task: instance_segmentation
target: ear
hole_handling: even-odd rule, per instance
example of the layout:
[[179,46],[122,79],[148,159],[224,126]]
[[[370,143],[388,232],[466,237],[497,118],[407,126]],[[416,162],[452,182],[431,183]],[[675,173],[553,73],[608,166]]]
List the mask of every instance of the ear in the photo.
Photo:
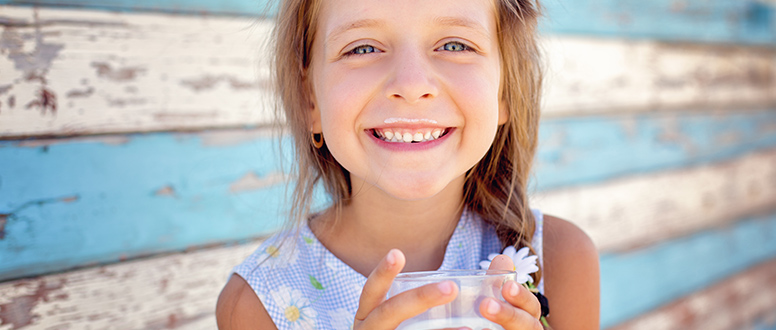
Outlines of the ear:
[[309,113],[311,126],[312,130],[311,132],[316,134],[321,133],[322,133],[321,116],[320,111],[317,106],[315,106],[314,102],[310,102],[309,109]]
[[309,116],[309,120],[311,131],[311,133],[316,133],[314,134],[322,133],[321,114],[319,108],[316,106],[315,101],[316,100],[314,92],[312,86],[310,86],[310,82],[306,78],[303,82],[305,86],[305,90],[307,95],[307,105],[306,110]]
[[505,101],[501,100],[499,103],[499,105],[498,124],[501,125],[505,124],[509,118],[509,112]]

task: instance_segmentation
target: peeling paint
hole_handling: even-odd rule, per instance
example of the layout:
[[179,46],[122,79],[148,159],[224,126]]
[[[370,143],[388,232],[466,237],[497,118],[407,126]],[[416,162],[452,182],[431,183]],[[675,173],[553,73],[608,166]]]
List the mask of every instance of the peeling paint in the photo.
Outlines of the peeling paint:
[[43,199],[30,201],[23,203],[11,211],[6,213],[0,213],[0,240],[5,239],[6,235],[5,227],[8,221],[16,219],[19,213],[25,209],[32,206],[41,206],[47,204],[62,202],[65,203],[69,203],[76,202],[79,198],[78,194],[77,195],[69,196],[58,198]]
[[3,240],[5,237],[5,226],[7,222],[9,215],[10,214],[0,214],[0,240]]
[[147,70],[145,68],[137,67],[133,67],[113,68],[109,63],[103,62],[92,62],[91,67],[95,68],[96,72],[99,77],[115,81],[122,82],[131,81],[137,78],[138,75],[145,72]]
[[8,54],[7,57],[12,60],[16,69],[25,72],[30,72],[35,71],[44,72],[48,71],[54,61],[65,46],[62,44],[48,43],[44,41],[44,35],[41,31],[41,24],[39,24],[37,9],[35,12],[35,49],[31,52],[25,52],[23,48],[24,42],[22,36],[12,27],[6,27],[0,35],[0,54]]
[[174,188],[168,185],[161,188],[154,192],[154,195],[159,196],[163,196],[176,197],[176,193]]
[[26,109],[38,108],[41,112],[41,115],[45,115],[47,111],[52,113],[50,114],[55,115],[58,107],[57,102],[57,98],[53,91],[42,86],[39,91],[37,95],[37,99],[31,101],[26,105]]
[[272,173],[262,177],[258,176],[255,172],[249,172],[231,184],[228,190],[232,193],[238,193],[262,189],[282,182],[285,180],[285,176],[281,173]]
[[34,307],[42,302],[51,302],[57,300],[64,300],[69,297],[65,294],[51,295],[64,287],[66,281],[63,278],[56,281],[41,280],[34,282],[23,282],[19,284],[23,286],[37,285],[37,288],[32,293],[19,295],[10,299],[10,303],[0,304],[0,325],[11,325],[11,329],[19,329],[31,325],[36,320],[43,316],[33,312]]
[[88,87],[87,89],[83,90],[77,90],[75,89],[70,91],[65,95],[69,98],[83,98],[91,96],[94,92],[96,90],[92,87]]
[[207,75],[200,77],[181,80],[180,84],[191,89],[196,92],[200,92],[216,88],[216,85],[222,82],[226,82],[233,90],[252,90],[261,88],[263,84],[256,82],[244,81],[232,76],[224,75]]

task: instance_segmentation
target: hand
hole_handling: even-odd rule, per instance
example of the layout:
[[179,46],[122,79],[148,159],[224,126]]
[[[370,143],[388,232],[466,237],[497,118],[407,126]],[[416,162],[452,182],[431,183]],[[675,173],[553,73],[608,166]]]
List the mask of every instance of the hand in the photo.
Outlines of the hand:
[[[506,302],[495,299],[489,298],[484,299],[479,306],[479,310],[482,316],[502,326],[507,330],[539,330],[544,329],[539,319],[541,315],[541,306],[537,298],[526,288],[514,281],[507,281],[502,287],[501,293]],[[488,270],[514,270],[514,264],[508,256],[500,255],[493,259]]]
[[393,248],[372,272],[367,279],[361,295],[358,309],[355,316],[354,329],[368,329],[372,330],[395,329],[402,322],[427,310],[432,307],[448,303],[455,299],[458,293],[458,287],[451,281],[444,281],[423,286],[403,292],[387,300],[385,298],[388,291],[395,277],[403,268],[405,264],[405,257],[401,251]]

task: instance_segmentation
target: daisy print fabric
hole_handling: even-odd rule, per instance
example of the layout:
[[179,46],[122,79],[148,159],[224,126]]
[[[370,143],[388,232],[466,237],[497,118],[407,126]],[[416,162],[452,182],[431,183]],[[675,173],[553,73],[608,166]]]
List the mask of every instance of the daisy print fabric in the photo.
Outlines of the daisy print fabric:
[[[326,249],[317,239],[305,222],[299,229],[281,232],[268,239],[252,254],[232,270],[250,285],[279,329],[304,329],[340,330],[352,328],[354,316],[366,277],[351,268]],[[487,224],[475,214],[465,209],[448,244],[440,270],[467,269],[478,269],[484,259],[500,251],[501,245],[493,227]],[[534,211],[537,221],[537,234],[541,234],[541,213]],[[537,243],[535,234],[533,245],[537,251],[541,251],[541,241]],[[514,251],[515,255],[521,255],[521,251]]]

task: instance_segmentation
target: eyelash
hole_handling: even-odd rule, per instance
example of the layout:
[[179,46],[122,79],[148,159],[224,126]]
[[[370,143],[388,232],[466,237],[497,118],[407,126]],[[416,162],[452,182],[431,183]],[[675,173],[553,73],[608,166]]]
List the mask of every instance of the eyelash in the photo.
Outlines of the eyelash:
[[439,50],[445,50],[445,47],[449,45],[454,45],[462,47],[462,49],[457,51],[449,50],[447,51],[454,52],[462,52],[473,51],[473,48],[461,42],[455,41],[451,41],[446,43],[442,46],[436,49]]
[[[363,44],[353,48],[353,49],[344,54],[344,56],[365,55],[371,54],[376,52],[378,51],[376,47],[367,44]],[[359,53],[358,51],[359,49],[363,49],[366,48],[371,48],[372,51],[371,51],[367,53]]]
[[[346,57],[353,56],[366,55],[374,53],[380,52],[376,47],[366,44],[357,46],[342,55]],[[446,50],[452,52],[467,52],[474,51],[473,48],[461,42],[455,41],[450,41],[435,50],[445,51],[445,47],[449,45],[454,45],[459,46],[463,49],[457,50]],[[358,51],[366,48],[368,48],[372,51],[361,53]]]

